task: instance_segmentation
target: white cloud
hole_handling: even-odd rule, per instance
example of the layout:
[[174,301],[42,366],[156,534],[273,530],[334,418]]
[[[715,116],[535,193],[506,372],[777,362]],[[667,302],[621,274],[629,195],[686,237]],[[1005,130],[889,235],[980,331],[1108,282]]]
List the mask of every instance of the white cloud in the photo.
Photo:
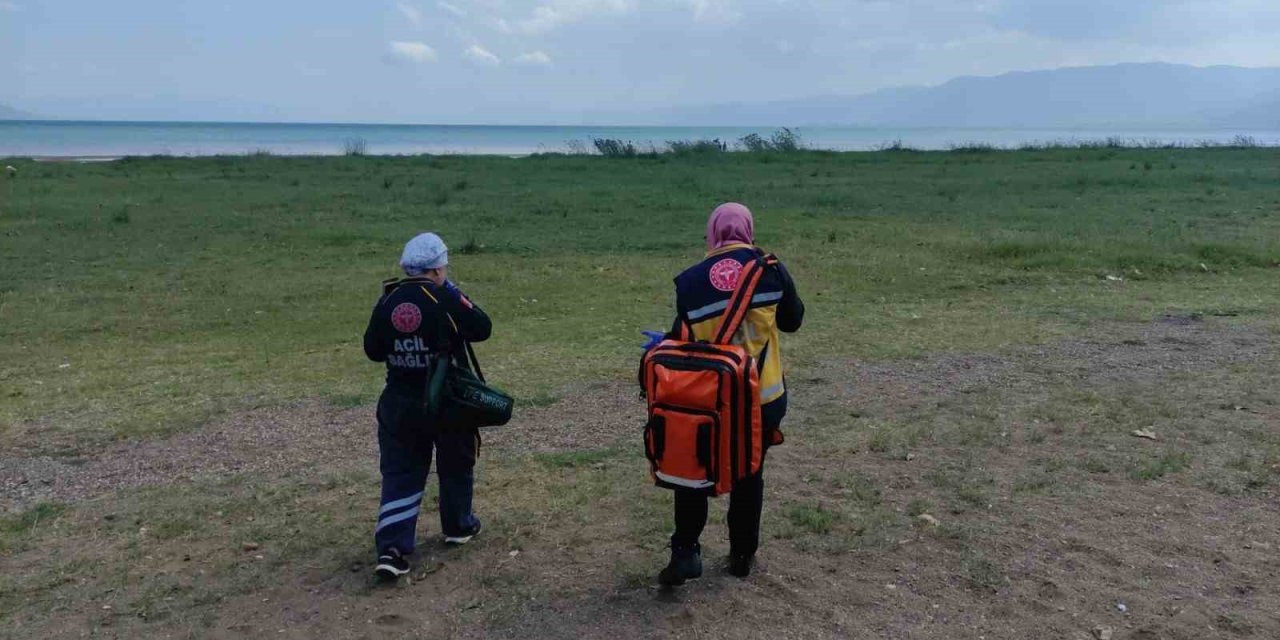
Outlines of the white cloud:
[[486,66],[498,66],[501,62],[499,57],[483,48],[477,45],[472,45],[464,51],[464,56],[478,64]]
[[386,56],[388,61],[399,63],[413,63],[417,64],[433,62],[437,59],[437,53],[433,48],[421,42],[391,41]]
[[741,18],[741,14],[734,6],[733,0],[687,0],[694,11],[694,20],[701,23],[728,24],[735,22]]
[[[1210,65],[1280,66],[1280,0],[796,0],[380,0],[361,12],[365,22],[337,21],[324,32],[305,24],[297,33],[278,24],[280,44],[342,84],[363,87],[387,80],[367,68],[367,58],[397,74],[377,87],[387,100],[342,101],[341,107],[323,99],[324,85],[304,73],[271,76],[270,65],[209,65],[198,70],[210,93],[253,92],[255,99],[278,104],[289,117],[320,119],[427,120],[479,122],[589,121],[588,112],[636,113],[635,122],[646,121],[648,109],[680,104],[769,101],[817,95],[853,94],[893,85],[938,84],[958,75],[989,75],[1020,69],[1155,60]],[[135,72],[99,80],[79,71],[96,54],[73,25],[51,22],[27,40],[11,74],[31,96],[100,93],[149,95],[157,90],[154,82],[182,61],[139,59]],[[163,50],[167,35],[184,30],[180,12],[160,11],[132,48]],[[0,33],[48,5],[69,4],[67,0],[0,0]],[[240,55],[231,23],[209,23],[209,45],[225,59]],[[481,66],[487,58],[462,55],[474,43],[501,58],[498,66]],[[37,112],[79,114],[77,107],[31,103],[22,106]],[[416,29],[400,9],[401,4],[417,9],[423,25]],[[365,53],[326,59],[330,52],[355,48]],[[39,61],[36,72],[21,74],[26,60]],[[737,13],[741,16],[727,25],[710,22]],[[497,32],[499,18],[506,20],[510,36]],[[430,75],[430,82],[393,82],[402,80]],[[79,76],[98,85],[77,86]],[[549,67],[534,53],[548,53]]]
[[512,22],[500,19],[499,26],[502,31],[530,35],[539,35],[553,30],[563,25],[583,20],[597,14],[615,14],[624,13],[632,9],[629,0],[551,0],[546,4],[536,7],[530,17]]
[[467,15],[465,11],[457,6],[446,2],[442,1],[437,3],[437,6],[441,9],[458,17],[464,17]]
[[535,8],[532,17],[515,23],[514,30],[526,34],[541,34],[554,29],[570,19],[562,12],[551,6],[542,6]]
[[549,55],[542,51],[535,51],[521,54],[515,58],[513,62],[519,65],[532,66],[552,66],[552,60]]
[[412,5],[400,1],[396,6],[399,11],[409,23],[415,27],[421,27],[422,23],[422,16],[420,11]]

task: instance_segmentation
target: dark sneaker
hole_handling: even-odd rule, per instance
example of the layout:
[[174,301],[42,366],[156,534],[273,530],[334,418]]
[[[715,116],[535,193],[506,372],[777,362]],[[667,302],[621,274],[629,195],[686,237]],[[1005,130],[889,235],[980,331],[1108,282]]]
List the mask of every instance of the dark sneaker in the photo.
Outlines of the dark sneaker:
[[730,574],[739,578],[745,578],[749,576],[752,570],[754,563],[754,554],[731,554],[728,562],[727,569]]
[[700,552],[700,546],[695,544],[691,547],[673,547],[670,561],[667,567],[662,570],[658,576],[659,583],[664,586],[679,586],[690,580],[701,577],[703,570]]
[[384,580],[393,580],[410,572],[410,566],[408,562],[400,553],[397,549],[391,548],[387,552],[379,556],[377,565],[375,571],[375,575]]
[[479,519],[476,519],[474,526],[470,531],[462,535],[450,536],[446,536],[444,540],[446,544],[453,545],[463,545],[469,542],[482,531],[482,525]]

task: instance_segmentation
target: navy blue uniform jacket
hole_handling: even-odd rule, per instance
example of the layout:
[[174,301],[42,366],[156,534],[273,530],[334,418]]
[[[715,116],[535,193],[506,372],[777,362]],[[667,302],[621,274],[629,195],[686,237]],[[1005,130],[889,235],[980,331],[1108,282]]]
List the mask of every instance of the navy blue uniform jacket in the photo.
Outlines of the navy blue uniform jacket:
[[417,277],[384,282],[384,292],[373,309],[363,340],[364,350],[369,359],[387,364],[386,389],[400,393],[419,394],[424,393],[430,355],[448,352],[460,362],[466,362],[464,342],[482,342],[490,336],[492,325],[487,315],[456,288],[436,286],[425,278]]
[[[783,399],[786,395],[780,332],[791,333],[798,331],[803,323],[805,309],[790,275],[784,266],[780,263],[764,273],[754,295],[744,321],[730,342],[744,347],[759,361],[762,403],[767,404]],[[734,244],[709,252],[704,260],[683,272],[675,280],[677,299],[677,315],[670,335],[679,336],[681,323],[691,328],[694,340],[711,340],[737,284],[738,277],[744,265],[763,254],[757,247],[743,244]]]

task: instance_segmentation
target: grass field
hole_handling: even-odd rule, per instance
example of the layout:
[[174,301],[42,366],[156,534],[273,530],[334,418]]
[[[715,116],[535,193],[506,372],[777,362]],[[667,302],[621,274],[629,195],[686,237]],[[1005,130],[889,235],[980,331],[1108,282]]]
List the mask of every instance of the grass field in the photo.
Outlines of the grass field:
[[[1280,152],[1274,149],[1089,149],[1002,152],[746,153],[615,159],[585,156],[128,159],[96,165],[5,160],[19,171],[0,185],[0,612],[14,635],[339,636],[713,637],[729,625],[752,637],[788,630],[802,637],[1077,637],[1108,625],[1122,638],[1280,635],[1280,506],[1280,367]],[[786,261],[810,310],[804,331],[784,343],[795,393],[788,442],[770,461],[763,571],[746,583],[716,577],[674,596],[650,589],[668,526],[665,493],[645,486],[633,387],[640,330],[669,324],[673,275],[700,255],[706,212],[730,198],[754,209],[759,242]],[[455,279],[495,320],[495,338],[480,348],[489,375],[519,398],[517,425],[494,433],[476,497],[490,530],[479,547],[429,553],[413,586],[384,591],[367,583],[368,530],[377,487],[371,411],[382,377],[357,346],[380,279],[393,276],[401,244],[421,230],[437,230],[450,244]],[[1154,426],[1155,442],[1129,435]]]

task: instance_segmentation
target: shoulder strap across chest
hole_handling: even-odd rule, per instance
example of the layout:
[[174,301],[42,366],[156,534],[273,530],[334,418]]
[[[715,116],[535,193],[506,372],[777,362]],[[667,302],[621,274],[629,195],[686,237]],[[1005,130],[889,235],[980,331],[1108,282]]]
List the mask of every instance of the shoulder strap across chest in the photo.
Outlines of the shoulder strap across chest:
[[716,344],[729,344],[744,320],[751,306],[755,291],[767,269],[778,264],[778,260],[773,254],[761,254],[746,264],[740,272],[737,285],[715,330],[712,342]]

